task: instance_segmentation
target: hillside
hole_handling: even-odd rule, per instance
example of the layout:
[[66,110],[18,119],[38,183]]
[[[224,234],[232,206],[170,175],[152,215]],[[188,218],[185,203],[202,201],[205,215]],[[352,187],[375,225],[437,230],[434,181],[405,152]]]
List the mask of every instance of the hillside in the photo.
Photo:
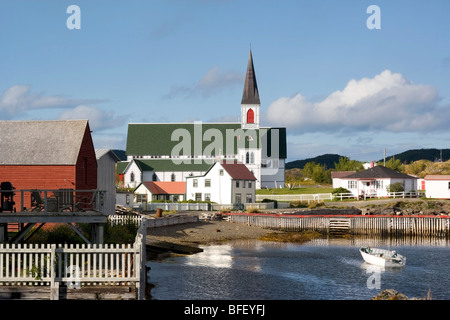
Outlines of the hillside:
[[325,155],[320,155],[316,157],[302,160],[297,160],[290,162],[286,163],[285,168],[287,169],[291,169],[298,168],[302,169],[306,163],[310,162],[314,162],[318,164],[325,165],[327,169],[328,168],[334,168],[334,163],[338,163],[339,162],[339,158],[344,156],[342,156],[337,154],[323,154]]
[[[386,157],[386,161],[393,157],[397,160],[398,159],[403,163],[411,163],[415,161],[422,160],[426,160],[433,161],[440,159],[442,150],[442,160],[445,161],[450,159],[450,149],[438,149],[430,148],[428,149],[414,149],[403,152],[392,156]],[[383,162],[383,159],[378,160]]]

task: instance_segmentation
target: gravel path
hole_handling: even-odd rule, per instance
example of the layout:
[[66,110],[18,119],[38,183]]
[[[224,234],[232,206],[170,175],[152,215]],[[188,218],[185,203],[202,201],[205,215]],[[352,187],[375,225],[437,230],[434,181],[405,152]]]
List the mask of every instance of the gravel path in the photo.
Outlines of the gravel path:
[[168,226],[149,228],[147,232],[147,239],[152,240],[169,242],[183,244],[207,244],[221,241],[241,239],[256,239],[270,232],[275,232],[272,230],[264,229],[257,227],[220,220],[215,221],[201,221],[194,223],[190,223]]

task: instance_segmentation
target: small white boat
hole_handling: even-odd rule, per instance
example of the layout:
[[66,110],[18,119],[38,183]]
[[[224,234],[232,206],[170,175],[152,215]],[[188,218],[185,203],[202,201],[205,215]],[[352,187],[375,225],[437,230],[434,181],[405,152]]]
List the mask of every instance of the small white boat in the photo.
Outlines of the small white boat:
[[406,257],[399,254],[395,251],[392,251],[384,249],[367,247],[361,247],[360,252],[365,262],[375,265],[383,267],[401,267],[406,265]]

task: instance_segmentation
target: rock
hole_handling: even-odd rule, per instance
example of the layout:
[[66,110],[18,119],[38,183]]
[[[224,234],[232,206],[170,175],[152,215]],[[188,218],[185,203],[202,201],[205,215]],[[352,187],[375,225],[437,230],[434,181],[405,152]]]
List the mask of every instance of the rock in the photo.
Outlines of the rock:
[[402,294],[395,290],[391,289],[386,289],[382,291],[378,294],[378,295],[371,299],[374,300],[408,300],[408,298],[406,295]]

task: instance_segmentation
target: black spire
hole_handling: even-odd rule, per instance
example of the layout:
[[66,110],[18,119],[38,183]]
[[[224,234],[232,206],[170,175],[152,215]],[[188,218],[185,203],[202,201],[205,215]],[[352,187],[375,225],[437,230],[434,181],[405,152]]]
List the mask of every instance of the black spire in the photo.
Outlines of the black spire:
[[248,63],[245,81],[243,94],[241,104],[255,104],[260,105],[259,93],[258,92],[256,77],[253,64],[252,53],[250,49],[250,51],[249,59]]

